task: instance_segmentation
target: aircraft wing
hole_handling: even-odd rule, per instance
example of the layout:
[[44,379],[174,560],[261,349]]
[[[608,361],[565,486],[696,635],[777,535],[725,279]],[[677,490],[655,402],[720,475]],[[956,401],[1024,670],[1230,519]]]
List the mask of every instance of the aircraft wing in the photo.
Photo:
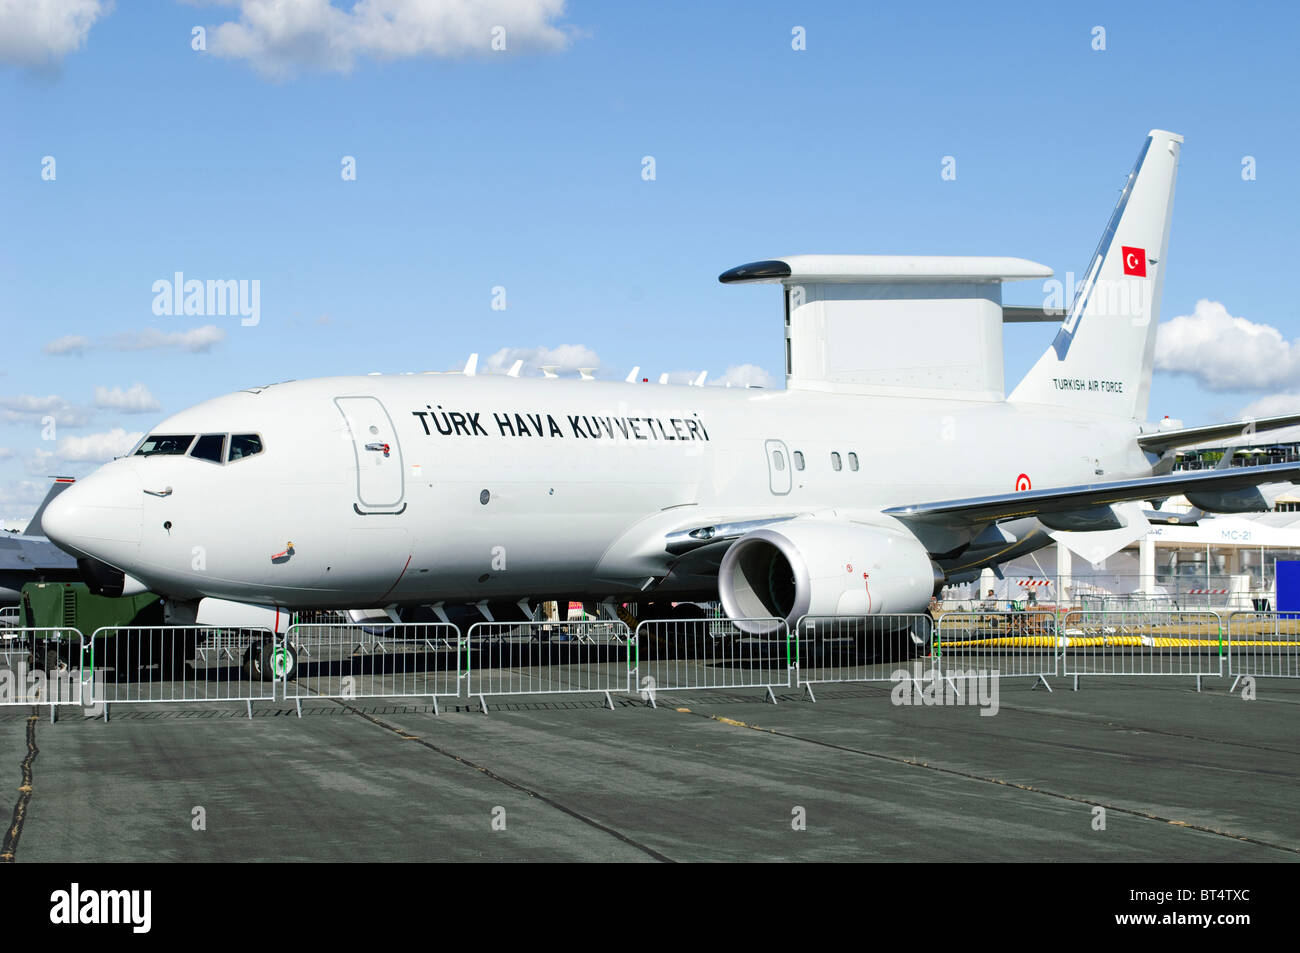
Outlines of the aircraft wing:
[[1211,493],[1244,489],[1267,483],[1300,482],[1300,463],[1184,472],[1175,475],[1141,478],[1114,482],[1061,487],[891,507],[882,512],[903,520],[945,525],[972,525],[1043,514],[1083,512],[1117,503],[1165,498],[1190,492]]
[[1300,414],[1278,416],[1191,428],[1142,434],[1137,437],[1138,444],[1144,450],[1155,453],[1163,453],[1170,449],[1204,442],[1300,425]]

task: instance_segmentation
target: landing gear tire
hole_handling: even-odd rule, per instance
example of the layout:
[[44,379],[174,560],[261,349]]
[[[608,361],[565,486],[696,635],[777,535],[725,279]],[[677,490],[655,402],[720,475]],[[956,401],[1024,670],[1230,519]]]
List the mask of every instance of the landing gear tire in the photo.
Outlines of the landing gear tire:
[[282,645],[264,645],[263,662],[264,673],[263,678],[292,680],[296,678],[298,659],[297,650],[290,644],[286,643]]
[[295,648],[290,644],[280,645],[268,642],[251,645],[244,656],[244,670],[250,679],[266,681],[296,678],[298,656]]

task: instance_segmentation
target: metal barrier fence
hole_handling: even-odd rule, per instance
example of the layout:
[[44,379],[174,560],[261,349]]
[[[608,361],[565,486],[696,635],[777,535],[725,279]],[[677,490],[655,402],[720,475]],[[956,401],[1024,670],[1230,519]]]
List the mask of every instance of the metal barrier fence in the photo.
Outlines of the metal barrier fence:
[[1198,692],[1204,676],[1223,676],[1227,671],[1228,649],[1224,621],[1218,613],[1211,611],[1126,612],[1122,611],[1088,612],[1074,610],[1063,615],[1060,621],[1063,662],[1062,674],[1073,679],[1077,691],[1080,676],[1195,676]]
[[792,638],[797,683],[812,701],[817,701],[812,685],[824,683],[866,682],[890,682],[899,680],[899,669],[906,669],[912,659],[931,657],[936,627],[930,615],[923,613],[908,614],[887,614],[860,617],[804,616],[797,621]]
[[776,703],[774,687],[795,687],[795,665],[794,648],[785,621],[773,618],[750,619],[646,620],[637,625],[632,688],[654,706],[656,692],[707,689],[764,688],[771,702]]
[[1049,611],[945,613],[935,624],[923,613],[862,617],[802,617],[792,632],[778,619],[647,620],[632,631],[621,621],[478,623],[464,636],[449,623],[294,624],[282,639],[265,628],[220,628],[208,626],[103,627],[88,637],[71,627],[0,628],[0,706],[49,705],[52,719],[59,705],[102,705],[106,721],[112,704],[244,702],[251,718],[253,701],[275,701],[278,682],[301,716],[303,698],[428,697],[436,709],[441,698],[477,695],[486,713],[488,696],[597,693],[613,708],[612,693],[638,693],[653,705],[657,691],[762,688],[775,704],[775,687],[801,687],[814,702],[813,686],[824,683],[917,681],[922,658],[930,661],[928,676],[951,682],[987,675],[1036,678],[1046,684],[1050,675],[1087,676],[1194,676],[1234,675],[1233,690],[1244,677],[1300,678],[1300,614],[1261,612],[1073,610],[1056,614]]
[[1242,677],[1300,678],[1300,614],[1271,612],[1233,612],[1226,621],[1229,650],[1228,672],[1234,679],[1231,690],[1235,690]]
[[30,657],[32,633],[39,630],[12,627],[0,630],[0,663],[7,668],[11,667],[19,660],[25,657]]
[[1000,678],[1026,677],[1035,678],[1051,691],[1047,676],[1055,676],[1059,670],[1059,644],[1055,612],[1048,610],[948,613],[939,618],[934,653],[936,666],[943,675],[973,670],[994,673]]
[[274,664],[284,645],[268,628],[226,628],[194,626],[123,626],[98,628],[83,644],[85,661],[95,677],[91,678],[93,704],[103,704],[105,721],[112,705],[169,702],[245,702],[250,719],[253,701],[275,701]]
[[57,705],[90,705],[90,694],[86,682],[90,670],[85,665],[83,635],[78,629],[67,627],[13,627],[0,629],[0,706],[50,705],[51,721],[55,720]]
[[302,698],[430,697],[437,713],[439,697],[458,697],[464,647],[459,628],[451,623],[383,623],[371,624],[294,624],[289,627],[273,674],[282,682],[285,701],[293,700],[301,718]]
[[488,712],[487,696],[583,693],[602,693],[611,710],[614,706],[610,693],[630,690],[632,665],[631,634],[625,622],[609,620],[576,620],[539,622],[482,622],[470,626],[465,651],[468,696],[478,696],[483,712]]

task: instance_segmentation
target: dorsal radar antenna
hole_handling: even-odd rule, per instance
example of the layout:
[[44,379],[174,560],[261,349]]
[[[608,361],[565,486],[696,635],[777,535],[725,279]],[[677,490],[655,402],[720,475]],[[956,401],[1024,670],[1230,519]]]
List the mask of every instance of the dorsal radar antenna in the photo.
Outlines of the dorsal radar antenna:
[[740,265],[718,276],[722,284],[769,283],[782,285],[785,300],[786,388],[824,392],[995,401],[1004,400],[1002,329],[1004,318],[1001,287],[1005,281],[1051,278],[1051,268],[1021,258],[995,257],[835,255],[797,255]]

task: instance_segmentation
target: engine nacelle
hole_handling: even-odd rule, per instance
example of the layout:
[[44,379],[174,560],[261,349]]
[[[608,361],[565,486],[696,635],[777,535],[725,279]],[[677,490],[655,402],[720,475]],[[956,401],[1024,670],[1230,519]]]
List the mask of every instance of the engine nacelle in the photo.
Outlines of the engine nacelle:
[[923,546],[910,534],[886,527],[817,519],[799,519],[752,531],[733,543],[721,563],[718,588],[724,609],[731,618],[784,618],[791,627],[804,615],[859,616],[923,611],[943,577]]

